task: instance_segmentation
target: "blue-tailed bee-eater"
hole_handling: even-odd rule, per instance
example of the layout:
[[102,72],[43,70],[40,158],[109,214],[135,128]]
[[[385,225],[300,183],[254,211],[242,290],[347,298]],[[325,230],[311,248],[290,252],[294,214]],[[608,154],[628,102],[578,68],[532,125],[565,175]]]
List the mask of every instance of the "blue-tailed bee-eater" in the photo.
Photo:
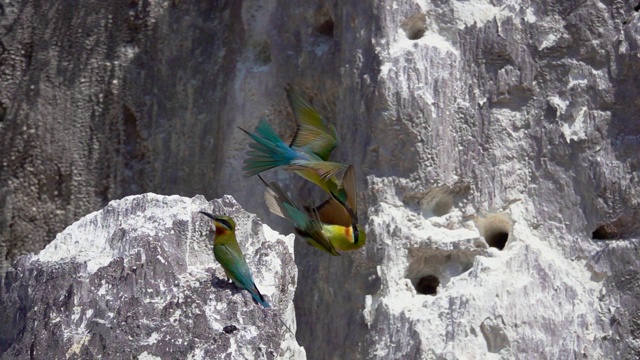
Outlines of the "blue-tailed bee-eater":
[[[353,212],[349,210],[345,211],[341,204],[334,200],[330,200],[318,207],[305,210],[296,205],[276,183],[268,184],[260,177],[267,188],[264,194],[265,201],[270,211],[274,214],[289,220],[293,223],[295,232],[309,244],[334,256],[340,255],[339,251],[349,251],[358,249],[365,245],[366,235],[362,227],[355,222],[352,216]],[[335,221],[342,224],[325,223],[325,221]]]
[[223,215],[214,215],[200,210],[200,213],[212,219],[214,223],[216,232],[215,233],[213,250],[215,259],[221,264],[228,278],[232,280],[239,287],[248,291],[256,302],[266,308],[271,308],[270,304],[265,300],[255,284],[250,270],[236,239],[235,232],[236,223],[231,217]]

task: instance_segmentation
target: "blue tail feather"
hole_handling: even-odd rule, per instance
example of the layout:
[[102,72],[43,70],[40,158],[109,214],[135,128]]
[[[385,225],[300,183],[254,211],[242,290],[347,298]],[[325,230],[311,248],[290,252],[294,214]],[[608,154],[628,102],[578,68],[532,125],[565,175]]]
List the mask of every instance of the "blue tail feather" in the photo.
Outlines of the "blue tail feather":
[[255,301],[261,305],[266,308],[270,308],[271,306],[264,298],[255,285],[254,283],[253,285],[253,289],[247,289],[250,293]]
[[243,170],[246,176],[252,176],[262,172],[279,166],[288,165],[294,160],[300,157],[296,152],[285,143],[280,138],[266,120],[262,119],[256,128],[255,133],[250,133],[242,128],[242,130],[249,135],[254,142],[249,145],[250,149],[247,153],[248,157],[244,162]]

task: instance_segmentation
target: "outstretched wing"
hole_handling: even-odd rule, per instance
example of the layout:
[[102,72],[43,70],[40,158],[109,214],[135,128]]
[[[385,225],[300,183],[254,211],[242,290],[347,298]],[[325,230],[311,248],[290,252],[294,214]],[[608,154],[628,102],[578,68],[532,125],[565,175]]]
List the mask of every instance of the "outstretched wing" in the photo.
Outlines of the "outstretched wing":
[[274,214],[290,220],[294,225],[295,232],[307,241],[312,246],[336,256],[340,255],[336,250],[333,245],[323,232],[323,225],[319,218],[318,213],[312,209],[308,214],[303,211],[289,198],[281,187],[276,182],[267,183],[261,176],[260,178],[266,187],[264,198],[268,208]]
[[324,118],[305,100],[289,85],[285,87],[290,105],[298,124],[297,130],[290,145],[291,146],[307,148],[324,160],[328,159],[332,151],[337,145],[337,134],[334,126],[328,124]]
[[339,225],[346,227],[352,226],[352,218],[349,212],[342,204],[332,197],[314,208],[304,208],[310,213],[314,212],[318,215],[319,220],[326,224]]
[[[349,164],[344,174],[342,182],[342,186],[346,193],[346,205],[349,207],[345,210],[349,212],[352,219],[353,224],[358,224],[357,211],[357,201],[356,182],[354,166]],[[345,226],[352,225],[350,224]]]
[[327,181],[346,169],[347,169],[347,165],[335,162],[316,160],[295,160],[286,168],[289,170],[302,170],[307,169],[311,170],[317,174],[322,180]]
[[340,225],[346,227],[350,227],[358,223],[357,212],[355,173],[353,165],[349,165],[343,177],[342,186],[346,195],[346,201],[338,200],[336,196],[333,196],[315,208],[304,207],[309,212],[314,211],[322,222],[327,224]]
[[[333,245],[323,231],[322,227],[323,225],[319,219],[318,214],[313,211],[311,213],[311,219],[307,221],[304,227],[296,227],[295,229],[296,233],[305,239],[310,245],[327,252],[335,256],[340,256]],[[303,215],[305,214],[296,209],[294,209]]]
[[283,218],[290,218],[287,209],[283,205],[284,203],[288,203],[295,207],[295,205],[282,189],[277,183],[273,182],[269,184],[259,175],[258,176],[265,186],[264,199],[267,206],[272,213]]

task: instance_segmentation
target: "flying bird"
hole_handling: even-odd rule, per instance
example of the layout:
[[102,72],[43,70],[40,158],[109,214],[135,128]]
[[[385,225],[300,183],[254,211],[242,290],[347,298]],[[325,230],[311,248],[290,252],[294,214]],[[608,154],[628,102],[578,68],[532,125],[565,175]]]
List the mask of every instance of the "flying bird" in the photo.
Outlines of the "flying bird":
[[[336,204],[341,207],[340,203],[334,202],[325,203],[317,208],[310,208],[306,211],[302,209],[291,200],[277,183],[267,183],[260,177],[267,188],[264,194],[265,201],[270,211],[274,214],[289,220],[293,223],[295,232],[304,239],[310,245],[335,256],[340,256],[338,251],[349,251],[358,249],[365,245],[366,235],[362,227],[355,222],[348,211],[341,214],[333,214],[328,210]],[[345,225],[326,223],[322,219],[330,220],[329,215],[333,216]],[[321,217],[320,212],[326,214]]]
[[288,84],[285,88],[289,103],[297,123],[297,129],[291,142],[288,146],[277,134],[265,119],[261,119],[253,134],[243,128],[239,128],[255,141],[249,145],[251,149],[247,152],[248,157],[244,162],[245,176],[249,177],[270,169],[281,166],[316,184],[342,204],[347,202],[347,195],[340,176],[348,167],[344,164],[328,161],[330,154],[338,144],[336,128],[330,124],[297,92]]
[[248,157],[244,161],[245,176],[249,177],[270,169],[281,166],[293,172],[314,183],[339,201],[347,202],[347,195],[339,175],[347,169],[347,165],[335,162],[325,161],[308,147],[287,146],[265,119],[261,119],[254,133],[241,128],[253,141],[249,146],[251,148],[247,152]]

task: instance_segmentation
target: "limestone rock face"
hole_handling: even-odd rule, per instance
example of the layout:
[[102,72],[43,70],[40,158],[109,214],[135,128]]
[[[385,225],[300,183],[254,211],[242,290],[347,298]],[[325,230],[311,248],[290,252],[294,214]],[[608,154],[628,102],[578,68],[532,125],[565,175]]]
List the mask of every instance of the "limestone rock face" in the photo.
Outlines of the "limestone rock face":
[[[295,299],[299,341],[310,358],[349,359],[423,358],[428,359],[541,357],[548,358],[639,358],[640,275],[637,269],[640,228],[640,20],[636,1],[517,1],[513,0],[332,2],[283,0],[191,2],[187,1],[63,2],[4,0],[0,20],[4,34],[0,40],[0,250],[0,262],[44,247],[65,225],[119,197],[147,191],[216,197],[229,194],[285,234],[292,229],[267,213],[259,180],[243,178],[242,163],[249,140],[236,126],[251,130],[264,115],[286,140],[292,136],[295,126],[282,89],[287,82],[306,93],[320,112],[336,125],[341,142],[331,159],[356,164],[360,218],[367,228],[367,247],[340,257],[326,256],[303,244],[295,248],[299,275]],[[280,180],[296,199],[321,201],[323,194],[294,176],[272,171],[264,177]]]
[[[279,235],[243,209],[229,196],[207,203],[201,195],[191,198],[145,194],[111,202],[103,210],[87,215],[67,228],[39,254],[22,256],[7,273],[0,296],[0,359],[22,358],[77,359],[102,358],[183,359],[242,358],[247,359],[304,358],[304,353],[282,321],[295,331],[295,317],[292,303],[297,274],[293,256],[293,238]],[[265,309],[253,302],[250,295],[227,282],[224,272],[213,257],[210,241],[215,231],[209,219],[199,214],[200,210],[231,215],[237,222],[238,238],[258,287],[275,309]]]

